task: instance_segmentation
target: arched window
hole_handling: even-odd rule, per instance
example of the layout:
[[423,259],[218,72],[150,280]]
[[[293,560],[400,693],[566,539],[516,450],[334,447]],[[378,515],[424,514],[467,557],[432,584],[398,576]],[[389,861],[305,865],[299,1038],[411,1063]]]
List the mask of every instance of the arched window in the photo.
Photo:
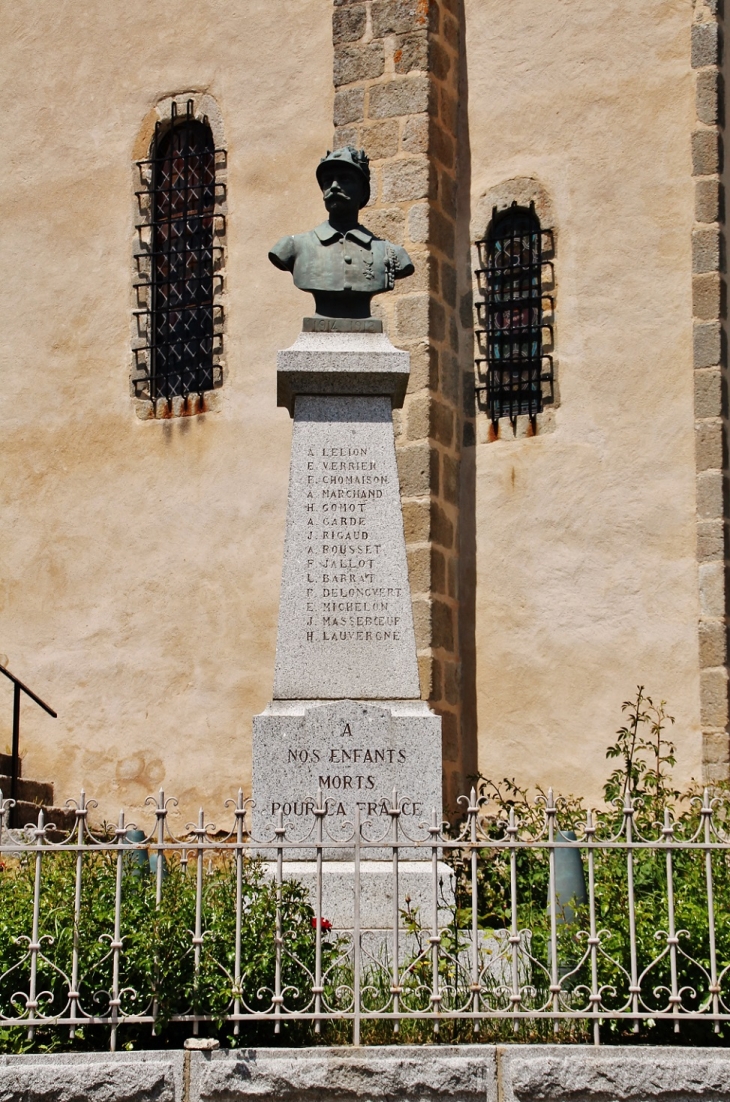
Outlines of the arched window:
[[151,158],[139,165],[148,186],[145,191],[147,248],[141,256],[147,282],[144,330],[144,348],[136,350],[137,370],[134,381],[136,395],[150,400],[157,405],[160,398],[166,412],[176,407],[175,398],[186,404],[191,395],[201,396],[221,384],[222,306],[215,301],[222,279],[220,274],[222,246],[216,242],[221,226],[220,204],[223,185],[216,182],[217,151],[207,117],[195,118],[192,99],[184,115],[178,115],[176,102],[172,102],[170,119],[157,124]]
[[552,397],[552,359],[544,351],[542,334],[551,327],[544,324],[542,274],[544,265],[543,250],[543,232],[532,202],[528,208],[513,204],[502,211],[494,209],[486,238],[478,242],[480,265],[477,274],[480,295],[477,306],[481,328],[477,330],[482,356],[477,359],[477,367],[485,382],[478,390],[485,395],[487,412],[493,423],[504,417],[514,418],[525,414],[533,418],[542,410],[544,399]]

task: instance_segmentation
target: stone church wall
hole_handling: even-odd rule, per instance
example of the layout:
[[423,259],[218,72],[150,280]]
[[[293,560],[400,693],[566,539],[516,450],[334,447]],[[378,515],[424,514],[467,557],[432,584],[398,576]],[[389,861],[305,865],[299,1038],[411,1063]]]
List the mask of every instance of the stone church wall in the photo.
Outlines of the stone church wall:
[[[268,262],[267,251],[280,236],[322,221],[323,207],[313,168],[332,139],[331,16],[328,4],[313,0],[285,4],[254,0],[239,4],[130,1],[124,4],[90,3],[21,3],[6,12],[3,57],[5,88],[1,307],[3,320],[2,541],[2,644],[12,669],[60,713],[56,722],[24,702],[20,724],[25,776],[55,781],[57,802],[78,794],[81,784],[102,801],[96,814],[115,820],[120,805],[137,804],[160,787],[180,798],[185,818],[196,812],[202,797],[212,809],[250,778],[250,721],[271,696],[291,427],[288,412],[276,408],[275,354],[296,339],[306,301]],[[132,162],[148,155],[153,107],[175,92],[208,93],[219,107],[227,150],[226,376],[214,411],[198,416],[140,421],[130,391],[134,190],[140,183]],[[9,749],[12,692],[2,688],[0,736]]]
[[[82,779],[108,818],[163,785],[191,815],[203,794],[212,807],[250,779],[250,725],[271,694],[290,436],[289,415],[275,406],[275,350],[292,344],[310,304],[265,258],[273,241],[323,220],[313,166],[333,139],[365,146],[373,165],[373,197],[362,221],[410,251],[417,269],[380,307],[392,340],[413,357],[410,389],[396,429],[422,692],[444,721],[444,771],[448,803],[476,771],[598,796],[622,703],[640,682],[675,715],[681,780],[702,774],[712,781],[725,774],[728,759],[724,543],[725,419],[718,77],[721,41],[716,0],[579,0],[334,0],[250,0],[243,6],[133,0],[124,5],[27,2],[14,5],[6,20],[2,277],[0,288],[4,333],[2,592],[4,633],[0,642],[12,668],[60,712],[56,722],[24,705],[21,730],[26,775],[55,780],[57,800],[73,796]],[[183,94],[210,98],[227,150],[225,381],[204,415],[141,420],[130,393],[135,161],[146,157],[156,108]],[[555,403],[530,423],[491,425],[474,390],[474,241],[486,233],[492,206],[531,201],[554,238]],[[0,736],[9,739],[10,695],[0,710]]]
[[691,245],[694,211],[691,136],[695,123],[695,81],[691,61],[691,6],[681,3],[590,0],[556,5],[465,0],[472,240],[484,234],[495,198],[507,201],[513,180],[525,196],[530,179],[555,235],[555,333],[556,405],[535,437],[491,439],[485,414],[475,416],[476,444],[463,461],[472,467],[473,487],[461,509],[475,508],[475,682],[481,771],[492,777],[512,776],[598,797],[607,768],[603,752],[620,720],[620,706],[640,682],[653,697],[667,699],[679,752],[678,777],[701,776],[701,752],[694,460]]

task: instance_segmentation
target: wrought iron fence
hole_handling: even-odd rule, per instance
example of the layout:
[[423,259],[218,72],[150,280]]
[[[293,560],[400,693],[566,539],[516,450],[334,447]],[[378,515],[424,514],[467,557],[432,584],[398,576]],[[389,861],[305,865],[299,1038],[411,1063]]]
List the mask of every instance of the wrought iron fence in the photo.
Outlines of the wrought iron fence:
[[477,1034],[486,1021],[500,1021],[517,1033],[528,1022],[580,1022],[597,1044],[607,1022],[671,1022],[677,1031],[687,1022],[704,1021],[716,1030],[730,1019],[727,978],[730,967],[730,842],[724,806],[706,791],[678,817],[668,808],[657,825],[628,796],[618,810],[565,816],[550,792],[527,809],[479,797],[471,790],[459,830],[451,831],[435,810],[430,823],[407,831],[397,792],[368,820],[357,807],[351,823],[334,825],[332,804],[320,792],[294,824],[281,812],[270,836],[254,838],[249,830],[252,804],[241,795],[227,803],[230,825],[221,831],[203,815],[176,835],[169,820],[177,802],[160,795],[148,801],[153,821],[147,832],[126,821],[123,811],[115,827],[89,825],[92,801],[74,803],[75,828],[64,836],[43,820],[22,830],[7,827],[12,800],[0,800],[0,1027],[28,1031],[108,1029],[113,1051],[124,1027],[146,1025],[156,1032],[177,1021],[197,1033],[208,1022],[240,1035],[244,1023],[304,1023],[317,1034],[330,1023],[348,1023],[353,1043],[361,1043],[374,1023],[394,1032],[415,1021],[434,1034],[456,1020]]

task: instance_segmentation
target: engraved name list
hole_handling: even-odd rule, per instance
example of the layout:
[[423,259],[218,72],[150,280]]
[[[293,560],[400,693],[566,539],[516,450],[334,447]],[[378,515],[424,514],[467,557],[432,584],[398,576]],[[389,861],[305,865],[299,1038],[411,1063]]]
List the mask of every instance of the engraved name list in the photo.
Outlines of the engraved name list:
[[388,398],[365,399],[325,398],[298,398],[292,446],[292,462],[277,651],[275,697],[323,699],[346,696],[410,698],[419,696],[410,594],[408,583],[398,480]]
[[320,449],[308,448],[305,501],[307,573],[305,634],[307,642],[355,642],[376,643],[401,640],[403,587],[389,585],[384,566],[382,535],[378,530],[378,506],[388,488],[388,474],[381,471],[372,450],[365,446],[353,447],[324,446]]

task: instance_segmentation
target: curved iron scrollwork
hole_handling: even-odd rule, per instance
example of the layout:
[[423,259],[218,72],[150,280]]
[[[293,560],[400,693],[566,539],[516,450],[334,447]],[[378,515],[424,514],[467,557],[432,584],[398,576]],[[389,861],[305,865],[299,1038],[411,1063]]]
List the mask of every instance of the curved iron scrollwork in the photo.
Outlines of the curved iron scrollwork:
[[[43,820],[21,829],[7,826],[13,802],[0,796],[0,853],[4,892],[17,875],[33,903],[30,910],[7,909],[0,983],[0,1026],[36,1033],[40,1027],[75,1031],[90,1024],[108,1027],[112,1049],[127,1024],[229,1022],[235,1034],[246,1021],[306,1022],[318,1033],[327,1021],[350,1022],[355,1044],[366,1024],[381,1021],[398,1033],[401,1022],[418,1020],[437,1034],[445,1022],[463,1020],[475,1031],[487,1020],[505,1020],[516,1029],[530,1019],[580,1025],[599,1039],[602,1024],[668,1021],[678,1031],[682,1022],[730,1023],[730,938],[725,910],[730,847],[725,806],[705,793],[681,820],[668,809],[656,824],[630,796],[601,814],[572,810],[549,792],[528,804],[494,799],[471,790],[459,829],[451,831],[434,808],[429,821],[406,826],[402,819],[405,802],[395,791],[374,822],[357,810],[343,830],[321,790],[312,798],[309,830],[289,822],[280,810],[274,829],[261,839],[251,833],[252,802],[240,792],[225,804],[232,814],[222,830],[200,811],[197,821],[175,827],[177,804],[162,793],[149,799],[150,825],[140,830],[121,813],[115,826],[90,826],[93,801],[69,802],[76,826],[65,834]],[[141,969],[134,971],[135,916],[145,900],[145,922],[162,917],[161,934]],[[173,944],[176,1004],[161,1006],[156,977]],[[104,878],[107,906],[101,925],[92,899],[97,877]],[[264,923],[251,932],[260,895],[268,900]],[[185,912],[166,912],[167,899],[186,898]],[[581,890],[565,889],[567,867],[576,871]],[[250,981],[253,958],[270,963]],[[169,914],[178,914],[178,927],[169,930]],[[618,905],[606,911],[607,891]]]

